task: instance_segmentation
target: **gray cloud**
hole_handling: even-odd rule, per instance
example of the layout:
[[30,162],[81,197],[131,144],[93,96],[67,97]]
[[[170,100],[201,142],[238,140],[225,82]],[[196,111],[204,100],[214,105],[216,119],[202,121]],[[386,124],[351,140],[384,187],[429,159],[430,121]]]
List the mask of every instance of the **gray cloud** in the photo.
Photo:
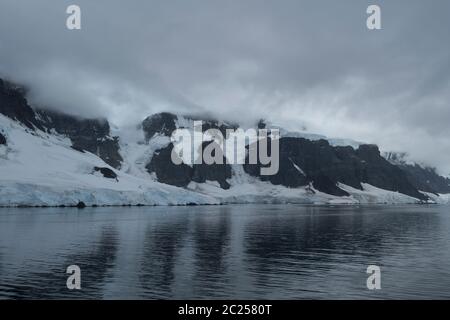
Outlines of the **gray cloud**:
[[[417,159],[437,166],[445,172],[450,172],[450,45],[448,38],[450,31],[450,4],[447,0],[421,1],[416,0],[378,1],[352,0],[339,1],[331,0],[231,1],[217,0],[121,1],[117,0],[77,1],[46,0],[36,1],[2,0],[0,4],[0,75],[30,86],[30,100],[35,104],[86,116],[106,116],[118,124],[139,120],[154,112],[165,110],[184,113],[207,111],[230,120],[253,121],[261,117],[294,127],[301,122],[316,132],[377,143],[384,149],[407,150]],[[382,7],[383,31],[368,31],[365,26],[367,5],[375,3]],[[69,31],[65,28],[66,6],[75,3],[82,7],[82,31]]]

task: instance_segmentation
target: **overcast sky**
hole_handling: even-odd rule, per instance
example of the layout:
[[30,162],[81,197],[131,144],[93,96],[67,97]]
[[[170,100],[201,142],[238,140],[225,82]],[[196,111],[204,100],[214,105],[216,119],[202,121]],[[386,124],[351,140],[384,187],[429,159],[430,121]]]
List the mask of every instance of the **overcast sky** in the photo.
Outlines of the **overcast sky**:
[[[0,0],[0,76],[25,84],[30,88],[29,98],[31,103],[85,116],[105,116],[118,125],[141,120],[153,112],[168,111],[187,113],[208,111],[223,119],[250,122],[262,117],[293,128],[306,124],[310,131],[336,137],[345,137],[378,144],[385,150],[408,151],[414,158],[437,166],[447,174],[450,169],[450,0],[421,1],[409,0],[372,1],[358,0],[280,0],[274,1],[252,0],[164,0],[158,1],[80,0],[74,1],[52,0]],[[382,11],[382,30],[371,31],[366,28],[366,9],[369,4],[379,4]],[[80,5],[82,12],[82,29],[77,31],[66,30],[66,7],[71,4]]]

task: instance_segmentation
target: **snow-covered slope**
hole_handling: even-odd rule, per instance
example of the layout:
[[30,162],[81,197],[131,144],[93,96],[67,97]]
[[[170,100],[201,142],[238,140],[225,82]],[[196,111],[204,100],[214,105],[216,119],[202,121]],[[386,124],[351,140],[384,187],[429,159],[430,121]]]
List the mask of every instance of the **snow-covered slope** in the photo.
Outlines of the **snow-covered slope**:
[[[129,173],[139,173],[139,168],[130,165],[123,171],[118,171],[109,166],[95,155],[88,152],[80,152],[72,149],[70,139],[54,134],[48,134],[39,130],[33,131],[0,114],[0,126],[6,134],[8,145],[0,145],[0,206],[11,206],[30,205],[35,206],[48,205],[52,206],[63,205],[76,205],[81,201],[88,205],[136,205],[140,204],[149,205],[180,205],[192,203],[211,204],[218,203],[216,199],[209,196],[159,183],[138,174],[134,175]],[[105,178],[102,174],[94,171],[94,167],[104,167],[115,171],[118,176],[117,180]],[[139,152],[133,149],[128,161],[138,162]]]
[[430,201],[437,204],[450,204],[450,194],[438,194],[423,192],[425,194],[431,199]]
[[[159,183],[145,170],[145,166],[154,151],[170,143],[169,137],[156,135],[146,144],[141,130],[137,128],[130,128],[120,131],[121,150],[124,160],[121,170],[115,170],[94,154],[87,152],[80,152],[71,148],[71,142],[68,138],[55,133],[51,134],[38,130],[34,131],[0,114],[0,126],[9,144],[0,146],[0,206],[75,206],[81,201],[88,205],[167,205],[241,203],[296,203],[319,204],[390,203],[416,202],[416,199],[364,185],[364,191],[345,188],[352,195],[348,197],[337,197],[322,193],[311,187],[289,188],[281,186],[276,186],[247,175],[239,165],[233,166],[233,177],[229,180],[231,187],[228,191],[220,188],[216,182],[192,183],[185,189]],[[102,167],[112,169],[117,175],[117,179],[106,178],[98,172],[94,172],[93,167]]]

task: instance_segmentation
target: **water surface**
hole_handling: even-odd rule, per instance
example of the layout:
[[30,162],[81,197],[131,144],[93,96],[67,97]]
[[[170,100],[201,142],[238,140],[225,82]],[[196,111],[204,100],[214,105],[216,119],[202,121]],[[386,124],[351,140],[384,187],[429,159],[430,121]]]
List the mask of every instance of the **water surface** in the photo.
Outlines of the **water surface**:
[[[284,205],[237,205],[232,206],[104,208],[68,209],[0,209],[0,298],[67,299],[224,299],[413,299],[450,298],[450,206],[400,206],[324,207]],[[382,290],[371,291],[366,288],[366,267],[373,264],[380,266],[382,271]],[[66,267],[75,264],[81,268],[82,291],[71,291],[66,288]]]

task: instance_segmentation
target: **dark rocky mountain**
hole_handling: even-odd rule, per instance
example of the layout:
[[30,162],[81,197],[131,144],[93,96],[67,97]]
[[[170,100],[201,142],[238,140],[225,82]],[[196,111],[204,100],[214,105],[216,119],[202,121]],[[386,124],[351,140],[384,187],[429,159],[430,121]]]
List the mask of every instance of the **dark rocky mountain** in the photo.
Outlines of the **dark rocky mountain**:
[[[148,117],[142,122],[142,128],[144,132],[147,141],[153,137],[156,133],[162,135],[170,137],[173,132],[177,129],[177,124],[178,116],[174,114],[166,112],[161,112]],[[189,115],[187,116],[182,116],[187,120],[198,121],[202,121],[202,131],[204,132],[210,129],[217,129],[225,136],[227,129],[234,129],[238,128],[238,125],[221,122],[215,119],[212,119],[208,117],[201,117]]]
[[39,109],[35,111],[39,116],[41,122],[44,127],[48,129],[53,129],[60,134],[65,135],[71,139],[73,148],[77,150],[85,150],[97,155],[108,164],[115,168],[120,168],[122,160],[123,160],[119,152],[119,141],[118,137],[111,137],[109,122],[105,119],[83,119],[68,115],[52,111]]
[[437,174],[434,168],[425,167],[425,168],[416,164],[414,165],[399,165],[399,168],[406,173],[406,175],[411,184],[415,186],[419,190],[435,194],[440,193],[450,193],[450,179],[441,176]]
[[155,173],[158,180],[160,182],[180,187],[185,187],[192,181],[193,171],[192,167],[183,163],[179,165],[175,165],[171,160],[171,153],[173,149],[173,143],[166,147],[155,151],[151,160],[146,167],[149,173]]
[[435,168],[408,163],[404,159],[407,155],[404,153],[394,153],[390,152],[385,154],[386,159],[401,169],[405,173],[408,180],[413,186],[419,190],[435,194],[440,193],[450,193],[450,179],[441,176],[437,173]]
[[103,176],[104,177],[109,179],[113,179],[117,181],[118,181],[118,177],[116,173],[112,170],[108,168],[104,167],[96,167],[98,166],[94,167],[94,172],[100,172]]
[[[408,164],[392,157],[387,159],[381,155],[377,145],[360,145],[359,148],[333,146],[326,140],[312,140],[296,137],[281,137],[279,141],[280,151],[279,173],[271,176],[260,175],[261,164],[243,164],[244,172],[261,180],[291,188],[313,185],[316,190],[338,196],[347,196],[347,192],[339,187],[338,183],[342,183],[362,191],[362,183],[366,183],[382,189],[398,192],[423,200],[429,199],[418,190],[433,193],[450,193],[450,179],[439,176],[434,169]],[[41,130],[48,133],[56,132],[71,139],[72,148],[80,152],[88,151],[97,155],[114,168],[120,168],[123,159],[119,149],[119,137],[112,137],[109,122],[104,119],[83,119],[53,111],[32,108],[25,99],[26,90],[0,79],[0,113],[23,124],[29,130]],[[149,174],[154,174],[159,182],[185,188],[191,182],[203,183],[207,181],[215,181],[224,189],[230,188],[229,180],[233,173],[232,166],[226,163],[222,164],[186,164],[176,165],[171,161],[172,143],[156,151],[149,157],[145,168]],[[226,137],[226,130],[239,128],[236,124],[230,124],[207,117],[189,116],[180,121],[177,115],[169,113],[159,113],[145,119],[141,125],[147,144],[157,134],[169,137],[186,120],[201,120],[203,132],[209,129],[217,129]],[[98,171],[106,178],[117,179],[116,173],[106,168],[92,169]],[[0,127],[0,145],[8,142]],[[254,128],[263,128],[268,127],[262,119]],[[204,142],[202,148],[206,147],[215,142]]]
[[26,92],[24,88],[15,85],[9,82],[0,79],[0,113],[8,117],[16,120],[20,122],[26,126],[30,129],[38,128],[39,129],[44,130],[43,126],[36,117],[33,109],[29,106],[27,101],[25,97]]
[[177,129],[176,124],[177,116],[173,114],[164,112],[163,113],[159,113],[152,116],[147,117],[142,123],[142,128],[145,134],[145,137],[147,142],[157,133],[162,135],[169,136]]
[[[382,157],[377,146],[373,145],[362,145],[356,150],[351,147],[335,147],[330,145],[328,141],[324,140],[313,141],[302,138],[285,137],[280,139],[280,165],[278,173],[272,176],[260,176],[261,165],[244,165],[245,172],[264,181],[268,181],[274,184],[293,188],[312,184],[319,191],[338,196],[344,196],[349,194],[337,186],[338,181],[358,189],[362,190],[362,183],[367,183],[379,188],[402,193],[423,200],[427,200],[426,196],[419,192],[417,187],[412,184],[403,170]],[[170,145],[157,151],[147,166],[148,171],[156,174],[158,181],[179,186],[187,186],[191,181],[202,182],[206,180],[218,181],[223,188],[228,188],[227,177],[231,177],[231,167],[227,165],[203,165],[200,171],[195,164],[191,167],[184,164],[177,166],[171,163],[171,152],[174,145]],[[144,127],[148,138],[156,133],[169,136],[176,127],[176,115],[165,113],[146,118]],[[213,127],[222,131],[235,126],[219,125],[219,121],[207,120],[203,126],[203,131]],[[266,127],[264,123],[260,121],[258,128]],[[196,174],[197,170],[202,174]]]
[[324,140],[313,141],[302,138],[280,138],[280,167],[278,173],[272,176],[259,176],[261,165],[244,164],[244,171],[253,176],[258,176],[261,180],[269,181],[273,184],[294,187],[304,186],[312,183],[315,189],[332,195],[343,196],[348,194],[337,186],[338,182],[348,185],[354,188],[362,190],[362,183],[367,183],[379,188],[402,193],[425,201],[427,197],[420,193],[407,179],[405,173],[382,157],[377,145],[362,145],[356,150],[351,147],[335,147],[330,145],[328,141]]
[[[173,144],[169,144],[167,147],[157,150],[146,167],[149,173],[155,173],[159,182],[161,182],[181,187],[185,187],[191,182],[203,183],[207,181],[217,181],[223,189],[228,189],[230,186],[226,180],[230,178],[232,174],[230,165],[225,163],[227,162],[223,156],[223,164],[194,164],[190,166],[186,164],[176,165],[171,161],[171,155],[173,148]],[[143,121],[142,126],[147,140],[157,134],[169,136],[178,128],[176,126],[177,116],[169,113],[161,113],[149,117]],[[227,129],[234,127],[224,124],[219,124],[219,121],[209,119],[202,122],[202,131],[204,132],[210,129],[215,129],[220,130],[224,135]],[[204,148],[213,142],[204,142],[201,148]],[[194,118],[190,117],[191,120],[201,120]]]
[[74,149],[81,151],[85,150],[97,155],[107,163],[115,168],[120,168],[122,158],[119,152],[118,137],[110,137],[110,128],[107,119],[83,119],[73,116],[43,109],[38,109],[34,110],[29,104],[25,96],[27,92],[23,88],[0,79],[0,113],[23,124],[27,127],[32,130],[38,129],[47,132],[54,130],[60,134],[65,135],[71,139]]

